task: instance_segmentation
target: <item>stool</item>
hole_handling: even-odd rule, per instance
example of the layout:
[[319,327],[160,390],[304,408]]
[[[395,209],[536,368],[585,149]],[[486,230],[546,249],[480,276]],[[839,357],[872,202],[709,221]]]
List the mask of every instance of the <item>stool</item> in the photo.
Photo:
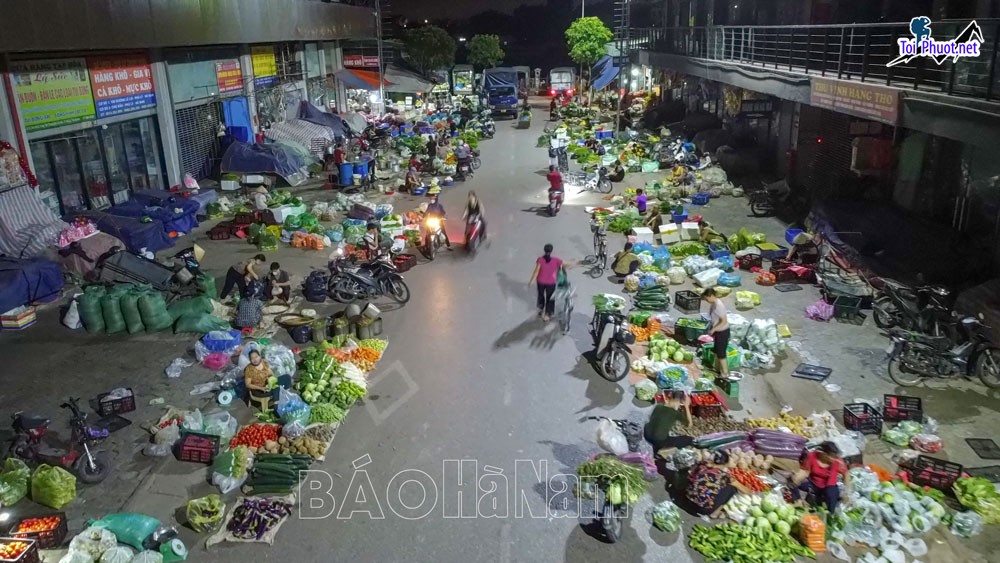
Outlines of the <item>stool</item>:
[[248,390],[247,401],[249,406],[255,406],[262,412],[268,412],[270,409],[270,405],[273,395],[271,392],[263,392],[254,390]]

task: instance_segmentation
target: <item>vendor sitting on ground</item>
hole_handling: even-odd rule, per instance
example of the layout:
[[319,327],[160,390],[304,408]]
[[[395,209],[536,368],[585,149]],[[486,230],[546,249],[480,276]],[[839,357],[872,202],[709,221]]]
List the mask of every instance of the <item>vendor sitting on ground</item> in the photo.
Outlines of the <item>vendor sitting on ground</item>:
[[290,300],[291,294],[291,289],[290,276],[286,271],[282,270],[278,262],[273,262],[270,266],[270,271],[265,281],[265,294],[272,302],[281,301],[287,304]]
[[647,197],[644,193],[642,188],[636,190],[635,205],[639,214],[641,215],[645,215],[647,207]]
[[411,194],[413,190],[421,185],[418,172],[416,167],[411,165],[405,177],[403,191]]
[[668,457],[674,450],[690,446],[694,442],[691,436],[674,435],[673,430],[678,422],[683,418],[686,427],[691,425],[691,415],[689,402],[686,393],[682,391],[666,391],[665,402],[655,406],[644,429],[644,437],[652,446],[657,455],[662,458]]
[[625,170],[620,160],[616,160],[612,166],[612,170],[608,177],[610,181],[615,183],[623,181],[625,174]]
[[633,247],[633,243],[626,243],[624,249],[616,254],[612,262],[612,270],[618,277],[618,282],[623,281],[624,277],[634,273],[640,267],[640,261],[637,255],[632,251]]
[[817,263],[819,256],[819,251],[820,237],[811,233],[803,232],[796,235],[792,240],[792,244],[786,256],[786,260],[791,261],[797,254],[800,263],[805,264]]
[[600,143],[593,137],[591,137],[586,140],[585,144],[585,148],[592,151],[592,152],[597,153]]
[[725,237],[720,233],[710,226],[710,224],[703,220],[698,222],[699,230],[699,241],[706,244],[725,244]]
[[259,351],[255,349],[248,354],[248,358],[250,362],[244,369],[243,376],[248,398],[261,398],[268,397],[272,394],[268,389],[268,381],[274,374],[272,369],[268,362],[262,357]]
[[847,494],[841,490],[838,484],[838,476],[843,476],[845,488],[851,483],[846,463],[839,456],[839,448],[832,442],[827,441],[820,444],[817,450],[808,452],[800,462],[801,470],[793,476],[791,480],[794,487],[792,493],[795,500],[800,500],[803,492],[813,495],[814,504],[824,503],[832,515],[842,497]]
[[247,284],[242,298],[236,308],[236,314],[233,323],[236,328],[241,329],[255,329],[262,319],[264,304],[261,297],[264,291],[263,283],[257,279]]
[[268,191],[264,186],[259,186],[254,190],[253,199],[256,210],[261,211],[268,209]]

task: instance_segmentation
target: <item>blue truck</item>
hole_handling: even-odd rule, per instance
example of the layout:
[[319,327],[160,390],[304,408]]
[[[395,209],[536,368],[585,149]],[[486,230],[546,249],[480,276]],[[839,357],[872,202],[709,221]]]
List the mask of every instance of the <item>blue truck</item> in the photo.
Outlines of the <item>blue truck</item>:
[[518,101],[518,77],[516,69],[505,67],[499,67],[485,70],[483,74],[483,89],[487,96],[491,111],[494,116],[500,116],[507,115],[511,117],[517,117]]

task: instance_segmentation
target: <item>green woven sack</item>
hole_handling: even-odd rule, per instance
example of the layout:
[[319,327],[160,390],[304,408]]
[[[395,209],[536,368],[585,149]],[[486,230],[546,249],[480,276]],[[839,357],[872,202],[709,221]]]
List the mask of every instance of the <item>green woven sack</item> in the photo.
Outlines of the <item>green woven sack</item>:
[[230,323],[209,313],[186,313],[178,318],[174,326],[174,330],[175,334],[188,333],[198,333],[203,334],[218,330],[228,330],[232,328]]
[[200,293],[207,296],[213,296],[217,295],[216,281],[215,278],[203,273],[196,276],[195,283]]
[[100,300],[106,330],[107,334],[116,334],[126,331],[126,325],[121,308],[120,303],[121,296],[116,292],[108,292]]
[[186,314],[210,313],[214,310],[210,297],[202,295],[200,296],[173,303],[168,309],[171,316],[175,320]]
[[119,301],[122,315],[129,335],[145,331],[138,305],[139,299],[145,292],[133,288],[132,290],[121,296]]
[[90,286],[85,291],[78,299],[78,311],[82,322],[89,333],[94,334],[100,334],[105,332],[105,326],[101,302],[101,298],[106,294],[105,288],[100,286]]
[[170,327],[173,323],[173,319],[167,309],[166,303],[163,295],[158,292],[151,291],[139,296],[138,305],[142,322],[147,331],[153,332],[163,330]]

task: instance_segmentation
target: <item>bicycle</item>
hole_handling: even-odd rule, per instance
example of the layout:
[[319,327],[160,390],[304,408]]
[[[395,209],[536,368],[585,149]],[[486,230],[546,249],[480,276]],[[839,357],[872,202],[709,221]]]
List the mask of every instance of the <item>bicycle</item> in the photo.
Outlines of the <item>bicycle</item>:
[[557,288],[557,292],[556,298],[559,304],[559,308],[557,314],[559,318],[559,323],[562,330],[563,334],[567,334],[570,329],[570,324],[574,306],[576,292],[574,287],[570,285],[567,281],[564,285]]
[[595,278],[600,276],[607,267],[607,258],[606,232],[602,226],[597,224],[596,220],[592,220],[591,225],[591,229],[593,233],[594,255],[593,267],[590,272],[591,276]]

